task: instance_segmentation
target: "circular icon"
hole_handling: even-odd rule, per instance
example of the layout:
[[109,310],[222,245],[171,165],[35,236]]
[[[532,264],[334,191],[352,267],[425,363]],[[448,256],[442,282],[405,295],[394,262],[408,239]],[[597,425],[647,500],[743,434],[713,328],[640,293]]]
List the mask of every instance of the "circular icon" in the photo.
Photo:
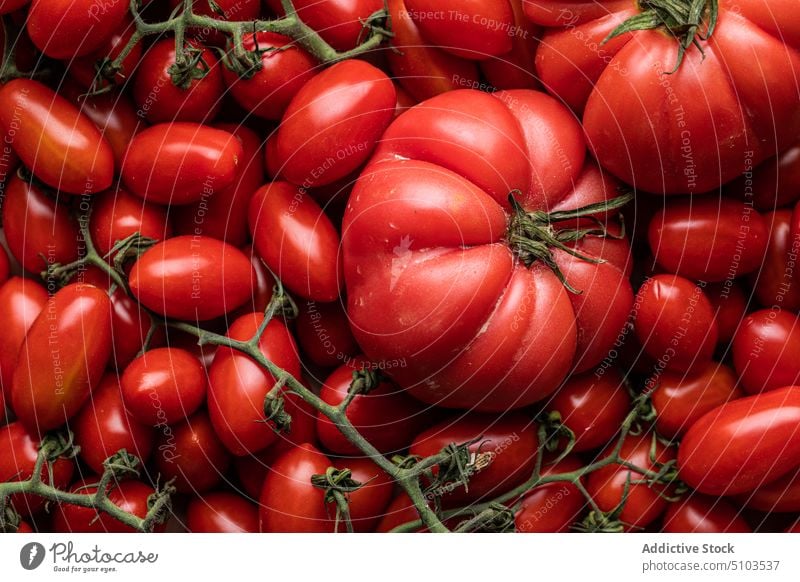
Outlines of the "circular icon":
[[27,570],[33,570],[39,567],[42,563],[45,557],[45,549],[43,545],[37,542],[30,542],[23,546],[20,552],[20,562],[23,568]]

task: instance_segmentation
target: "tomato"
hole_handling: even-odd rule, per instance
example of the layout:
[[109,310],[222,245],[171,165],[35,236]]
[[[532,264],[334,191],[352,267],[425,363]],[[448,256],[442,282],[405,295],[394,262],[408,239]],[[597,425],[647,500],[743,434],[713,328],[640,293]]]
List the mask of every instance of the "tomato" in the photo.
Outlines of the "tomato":
[[[0,428],[0,483],[30,479],[33,473],[39,449],[39,440],[35,433],[29,431],[19,422],[13,422]],[[24,517],[37,513],[45,507],[46,499],[33,495],[15,494],[9,498],[11,505]],[[52,469],[53,485],[61,490],[70,483],[75,467],[74,461],[60,456],[50,465]],[[46,465],[42,470],[41,478],[45,483],[49,482],[48,469]]]
[[138,133],[131,142],[121,169],[122,180],[131,192],[151,202],[177,205],[197,202],[227,188],[235,183],[243,155],[242,144],[230,133],[202,125],[190,123],[173,123],[156,125]]
[[255,276],[252,265],[247,256],[238,249],[221,241],[203,236],[182,236],[166,240],[152,247],[142,255],[132,268],[129,279],[129,286],[134,296],[146,307],[165,316],[190,321],[206,321],[225,314],[241,306],[251,297]]
[[112,148],[93,123],[66,99],[39,82],[25,79],[15,79],[5,84],[0,91],[0,124],[6,133],[6,143],[13,145],[15,152],[34,175],[47,185],[69,194],[92,194],[105,190],[111,185],[114,175],[114,160]]
[[0,0],[0,14],[4,14],[3,15],[12,13],[27,5],[31,0]]
[[[136,533],[136,530],[125,525],[109,515],[90,508],[65,503],[57,505],[54,511],[52,526],[55,533]],[[148,499],[154,492],[153,488],[140,481],[132,480],[127,480],[116,483],[112,481],[107,493],[109,500],[115,505],[127,512],[143,518],[147,515],[148,507]],[[88,476],[83,480],[77,482],[71,491],[88,494],[96,492],[99,477]],[[157,526],[156,531],[162,531],[164,526]]]
[[6,251],[5,247],[0,247],[0,286],[7,281],[9,277],[11,268],[9,257]]
[[[151,317],[143,308],[122,289],[117,288],[110,296],[112,307],[111,319],[113,348],[112,355],[112,363],[117,370],[123,370],[138,354],[143,346],[151,327]],[[159,339],[161,330],[156,330],[154,337],[154,341]]]
[[237,310],[237,315],[241,315],[254,312],[264,312],[273,296],[275,284],[275,279],[272,273],[270,273],[262,261],[256,254],[251,246],[247,246],[242,251],[250,257],[253,268],[256,274],[256,279],[251,300]]
[[88,54],[102,46],[118,27],[126,16],[130,3],[126,0],[105,0],[101,3],[94,0],[31,0],[26,22],[27,32],[36,47],[46,55],[55,59],[69,60],[74,57]]
[[800,275],[796,274],[795,267],[800,249],[800,232],[792,231],[792,210],[779,210],[765,215],[771,227],[768,246],[760,258],[761,269],[751,277],[755,296],[761,305],[770,308],[774,306],[793,311],[800,311]]
[[800,387],[791,386],[769,392],[736,400],[722,405],[701,417],[687,432],[680,445],[678,460],[680,478],[699,492],[711,495],[732,495],[748,492],[781,477],[800,465],[800,438],[797,434],[797,426],[800,421]]
[[295,186],[286,182],[274,182],[258,190],[250,201],[249,214],[249,226],[257,253],[290,291],[304,298],[316,301],[329,302],[337,300],[340,292],[341,264],[339,257],[339,236],[334,226],[314,200]]
[[18,277],[13,277],[0,287],[0,319],[3,323],[3,332],[0,336],[0,380],[4,396],[10,401],[13,375],[20,348],[30,328],[48,301],[48,294],[44,287],[35,281]]
[[[230,455],[216,435],[206,412],[201,410],[190,417],[173,425],[170,431],[162,430],[157,443],[158,451],[155,456],[155,466],[164,480],[175,479],[174,485],[179,493],[203,493],[212,489],[222,482],[230,465]],[[191,413],[187,410],[186,417]]]
[[[800,69],[800,34],[791,17],[774,17],[795,5],[789,0],[766,3],[762,0],[719,3],[719,15],[711,35],[708,30],[709,20],[708,3],[703,4],[699,26],[678,26],[673,34],[661,27],[664,11],[652,18],[654,29],[630,31],[604,44],[605,38],[621,24],[645,12],[649,5],[613,0],[592,3],[561,0],[557,2],[526,2],[525,7],[531,21],[554,28],[544,34],[537,56],[537,72],[544,85],[577,111],[582,111],[587,138],[601,165],[629,184],[645,191],[659,193],[701,193],[711,191],[793,144],[800,132],[800,105],[797,88],[786,85],[784,79],[794,77]],[[678,40],[689,35],[686,53],[680,61]],[[751,47],[747,59],[742,58],[742,46]],[[714,100],[697,97],[714,94]]]
[[[586,502],[582,493],[573,482],[555,482],[538,486],[525,494],[515,515],[516,531],[523,533],[553,533],[568,532],[573,524],[578,520]],[[554,465],[543,465],[541,474],[545,476],[572,472],[581,468],[583,464],[577,457],[568,457]]]
[[479,500],[488,500],[519,485],[531,476],[535,463],[538,446],[537,427],[525,414],[518,413],[496,418],[491,416],[476,414],[445,420],[419,434],[414,440],[409,450],[411,455],[430,456],[438,453],[449,444],[462,444],[475,439],[480,439],[469,447],[471,453],[489,453],[491,461],[487,467],[474,474],[469,480],[467,489],[460,485],[450,484],[443,485],[443,503],[452,507]]
[[[394,481],[369,458],[361,457],[353,458],[334,459],[334,465],[339,469],[350,469],[352,479],[362,484],[363,486],[348,495],[350,517],[354,532],[360,533],[372,532],[383,516],[385,511],[391,500],[394,492]],[[340,531],[344,531],[344,526],[340,524]]]
[[[627,500],[618,518],[628,531],[646,527],[656,520],[667,508],[668,502],[661,496],[666,494],[668,488],[663,485],[655,485],[651,487],[644,483],[632,483],[643,478],[642,473],[618,464],[610,464],[590,474],[586,486],[587,490],[600,509],[605,512],[611,512],[617,509],[623,499],[626,483],[630,482]],[[650,471],[657,471],[660,464],[665,464],[675,458],[675,450],[655,440],[655,454],[651,458],[651,451],[654,442],[652,434],[645,433],[640,435],[628,435],[624,440],[620,453],[620,458]],[[607,459],[616,443],[609,445],[602,457]]]
[[112,373],[104,377],[90,399],[83,407],[71,424],[75,437],[75,442],[80,448],[80,458],[95,473],[102,474],[104,461],[122,449],[137,457],[144,463],[148,461],[153,450],[155,438],[155,432],[152,427],[139,423],[127,412],[123,403],[119,378]]
[[222,240],[236,246],[242,246],[248,238],[247,215],[250,200],[254,193],[264,182],[264,169],[263,154],[261,150],[261,139],[255,132],[243,125],[229,124],[217,124],[217,128],[231,133],[242,143],[244,153],[237,178],[232,185],[223,190],[215,191],[213,196],[203,197],[192,205],[179,209],[176,219],[176,230],[181,234],[203,235]]
[[[90,54],[70,61],[68,65],[69,75],[85,88],[90,88],[97,83],[101,88],[108,84],[102,76],[98,77],[97,64],[106,60],[110,63],[117,59],[132,37],[136,30],[136,26],[131,18],[125,18],[110,37],[108,37],[104,44]],[[123,85],[139,65],[143,51],[141,42],[137,42],[122,61],[120,68],[113,77],[113,81],[118,85]]]
[[286,452],[275,461],[264,482],[260,497],[259,519],[261,532],[270,533],[329,533],[334,531],[335,506],[324,502],[325,491],[312,485],[311,480],[312,475],[324,475],[333,462],[310,444],[303,444]]
[[104,291],[90,285],[70,284],[52,296],[29,330],[20,350],[12,381],[12,407],[23,424],[31,430],[42,433],[60,426],[75,415],[100,381],[111,352],[110,300]]
[[305,301],[298,304],[299,314],[295,321],[295,333],[299,344],[305,356],[312,362],[318,366],[329,367],[335,366],[357,354],[359,349],[350,329],[346,313],[338,302],[328,303],[318,303],[314,301]]
[[234,493],[221,491],[208,493],[200,497],[195,497],[189,502],[186,525],[189,532],[196,533],[259,533],[258,508],[255,504],[243,497]]
[[685,371],[705,365],[711,358],[718,339],[718,331],[711,304],[705,296],[701,287],[682,277],[670,275],[656,275],[645,282],[638,292],[636,300],[634,329],[647,354],[658,361],[657,368],[661,370]]
[[573,450],[577,452],[592,450],[606,445],[616,435],[630,408],[630,400],[623,381],[618,372],[612,371],[598,378],[595,374],[575,375],[565,383],[547,404],[546,409],[560,413],[562,423],[574,433],[576,438]]
[[215,118],[221,107],[224,87],[221,65],[211,50],[199,44],[190,42],[184,50],[184,57],[187,62],[197,64],[182,76],[173,72],[176,65],[176,48],[175,39],[165,38],[152,45],[145,53],[137,70],[133,85],[132,96],[139,110],[152,123],[160,123],[173,121],[196,122],[209,122]]
[[121,189],[115,192],[111,192],[98,196],[93,206],[90,221],[90,231],[95,248],[102,257],[108,255],[114,244],[137,232],[146,237],[157,240],[170,238],[173,229],[165,208],[145,201]]
[[[221,20],[236,21],[244,21],[257,20],[259,16],[261,7],[260,0],[217,0],[213,6],[206,0],[194,0],[193,5],[194,14],[202,15]],[[221,33],[209,28],[202,28],[198,29],[190,29],[187,33],[207,44],[224,48],[227,37]],[[169,0],[169,5],[172,10],[182,4],[184,0]]]
[[279,120],[295,95],[315,74],[317,63],[316,59],[302,48],[298,46],[288,37],[269,32],[259,32],[244,36],[243,43],[245,50],[253,52],[256,48],[262,52],[261,57],[261,68],[249,78],[241,78],[238,73],[225,67],[222,72],[226,84],[234,100],[246,110],[257,116],[267,119]]
[[[417,521],[421,518],[411,500],[406,493],[401,492],[393,499],[385,510],[384,515],[375,530],[378,533],[387,533],[404,524]],[[421,527],[416,532],[427,532],[427,528]]]
[[732,340],[747,311],[748,301],[740,284],[730,280],[723,283],[710,284],[704,288],[704,293],[710,302],[715,313],[715,319],[719,333],[718,340],[720,344],[726,344]]
[[707,497],[693,493],[674,503],[670,504],[665,514],[662,527],[662,532],[669,533],[752,533],[752,530],[734,506],[724,500]]
[[[342,227],[344,270],[351,330],[368,358],[374,361],[407,361],[409,365],[391,368],[390,375],[417,398],[441,406],[500,411],[527,405],[551,395],[572,368],[587,371],[604,358],[624,325],[632,302],[632,292],[624,272],[629,266],[628,254],[606,240],[577,242],[577,249],[588,261],[536,240],[546,232],[527,228],[528,221],[552,211],[575,209],[616,196],[616,182],[606,180],[593,164],[585,161],[585,145],[580,127],[565,108],[546,95],[526,90],[504,92],[494,95],[468,90],[448,92],[414,107],[396,119],[384,135],[372,161],[354,185]],[[580,227],[577,220],[554,225],[539,217],[555,233]],[[516,200],[527,212],[509,207],[509,192],[516,191]],[[561,273],[572,291],[568,291],[553,270]],[[537,255],[524,249],[538,248]]]
[[199,360],[187,351],[177,348],[168,347],[153,349],[136,358],[126,369],[121,378],[122,397],[126,408],[138,422],[153,426],[172,424],[196,411],[204,402],[207,386],[205,370]]
[[743,393],[737,384],[738,378],[728,366],[714,362],[710,362],[691,374],[668,372],[664,372],[650,379],[648,385],[651,389],[651,401],[657,415],[656,426],[659,434],[668,438],[677,438],[684,434],[697,420],[708,412],[725,403],[742,397]]
[[653,217],[649,226],[648,237],[651,250],[660,266],[668,271],[690,279],[715,282],[729,280],[752,272],[760,266],[769,238],[769,222],[749,205],[724,198],[708,197],[696,199],[681,199],[668,202],[665,208]]
[[784,476],[758,488],[751,493],[744,493],[739,499],[748,507],[769,513],[782,512],[800,512],[800,466]]
[[800,144],[796,144],[775,157],[765,161],[756,168],[745,172],[741,177],[726,185],[724,189],[726,194],[747,200],[752,199],[756,207],[765,211],[773,210],[793,203],[800,198]]
[[795,315],[787,312],[773,309],[754,312],[747,316],[741,323],[732,343],[733,362],[743,387],[747,392],[752,394],[800,383],[800,360],[797,356],[800,351],[800,323]]
[[541,32],[538,28],[528,21],[524,14],[523,0],[507,0],[513,12],[513,25],[504,32],[512,39],[512,47],[510,52],[484,60],[480,64],[481,71],[489,82],[498,89],[530,89],[537,88],[539,84],[533,71],[533,66],[535,62],[535,54]]
[[[264,421],[264,400],[277,381],[272,376],[247,356],[230,348],[219,347],[209,371],[208,409],[212,423],[217,434],[229,451],[238,456],[260,451],[279,439],[272,426]],[[259,349],[266,358],[296,378],[300,378],[300,364],[297,349],[290,333],[281,321],[274,319],[269,322],[259,344]],[[263,318],[263,314],[253,313],[241,317],[231,324],[227,337],[247,342],[254,336]],[[291,416],[309,414],[307,407],[291,396],[285,396],[286,410]]]
[[288,180],[305,188],[329,184],[353,172],[367,160],[380,136],[391,121],[396,103],[396,94],[391,80],[381,71],[363,61],[347,60],[338,63],[316,75],[299,90],[287,108],[277,132],[275,149],[281,175]]
[[[409,445],[414,437],[428,423],[428,417],[419,403],[410,397],[394,384],[386,381],[382,381],[369,393],[356,396],[348,407],[346,414],[349,420],[369,442],[384,454],[399,453]],[[346,397],[353,379],[354,372],[368,368],[371,364],[361,357],[357,357],[340,367],[330,375],[321,388],[320,395],[323,401],[335,406],[341,403]],[[317,431],[321,442],[326,449],[339,454],[357,455],[361,451],[350,443],[335,424],[320,413],[317,417]]]

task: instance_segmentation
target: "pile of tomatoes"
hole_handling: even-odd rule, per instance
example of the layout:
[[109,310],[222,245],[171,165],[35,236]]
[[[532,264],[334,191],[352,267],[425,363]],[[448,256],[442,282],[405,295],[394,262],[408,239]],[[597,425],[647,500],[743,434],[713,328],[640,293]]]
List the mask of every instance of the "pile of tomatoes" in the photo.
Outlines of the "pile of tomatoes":
[[[143,0],[0,0],[5,49],[0,88],[2,233],[0,260],[0,530],[15,531],[368,532],[436,530],[546,532],[587,531],[742,532],[799,530],[800,502],[800,32],[792,0],[596,0],[355,0]],[[102,497],[136,520],[117,520]]]

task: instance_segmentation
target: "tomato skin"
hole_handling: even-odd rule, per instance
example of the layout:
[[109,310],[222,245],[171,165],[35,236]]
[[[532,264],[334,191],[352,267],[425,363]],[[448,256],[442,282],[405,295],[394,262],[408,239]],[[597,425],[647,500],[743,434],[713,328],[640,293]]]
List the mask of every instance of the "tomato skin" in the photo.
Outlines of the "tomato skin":
[[[578,519],[586,503],[583,495],[578,487],[572,482],[555,482],[539,486],[526,493],[515,516],[515,524],[517,532],[526,533],[555,533],[568,532],[570,528]],[[542,476],[572,472],[581,468],[583,464],[577,457],[569,456],[554,465],[549,464],[542,467]]]
[[15,79],[5,84],[0,91],[0,122],[17,155],[34,174],[46,184],[68,194],[94,194],[110,187],[114,174],[114,160],[112,148],[92,122],[67,100],[35,80]]
[[231,186],[236,180],[243,155],[242,144],[230,133],[199,124],[182,122],[156,125],[138,133],[130,143],[121,171],[122,180],[131,192],[151,202],[175,205],[190,204]]
[[[221,346],[217,351],[209,372],[208,408],[211,420],[217,434],[229,451],[238,457],[260,451],[278,440],[272,427],[264,421],[264,399],[277,381],[248,356]],[[271,361],[298,379],[301,371],[298,353],[291,335],[284,324],[274,318],[269,323],[259,345],[260,351]],[[263,314],[253,313],[239,317],[228,329],[227,337],[243,341],[251,340],[263,319]],[[285,400],[287,412],[291,414],[312,414],[296,399],[288,395]],[[292,439],[292,432],[287,438]]]
[[717,282],[735,278],[745,275],[759,268],[769,240],[769,221],[747,204],[724,198],[683,198],[671,201],[651,219],[648,231],[648,236],[650,247],[658,263],[669,272],[680,275],[688,279]]
[[738,498],[747,506],[760,511],[772,513],[781,512],[800,512],[800,466],[784,476],[758,488],[753,492],[744,494]]
[[576,375],[569,379],[547,403],[547,409],[560,412],[562,423],[574,432],[576,439],[573,452],[589,451],[607,445],[618,431],[630,408],[630,400],[621,377],[615,370],[598,378],[593,374]]
[[56,59],[69,60],[74,57],[88,54],[102,46],[122,22],[128,12],[129,4],[126,0],[109,0],[99,3],[92,0],[32,0],[26,22],[28,35],[39,50],[49,57]]
[[796,316],[788,312],[773,309],[757,311],[748,315],[742,322],[733,340],[732,349],[734,367],[739,374],[742,387],[751,394],[773,390],[777,388],[800,383],[800,362],[796,356],[800,351],[800,322]]
[[23,343],[28,331],[49,300],[46,289],[34,280],[17,277],[13,277],[0,287],[0,319],[3,323],[3,332],[0,336],[0,382],[2,382],[2,391],[10,405],[13,374],[15,369],[20,348]]
[[121,378],[122,395],[126,408],[138,422],[152,426],[174,423],[192,414],[201,406],[205,398],[207,385],[205,371],[199,360],[187,351],[177,348],[168,347],[153,349],[136,358],[125,370]]
[[104,471],[103,463],[106,459],[123,449],[136,456],[144,463],[148,461],[153,449],[156,434],[152,427],[138,422],[127,412],[123,403],[119,379],[115,374],[109,374],[104,377],[88,402],[84,406],[75,418],[71,426],[75,435],[75,442],[80,448],[80,457],[94,473],[100,474]]
[[[349,494],[349,506],[351,522],[355,533],[367,533],[373,531],[382,517],[393,496],[395,485],[391,477],[379,468],[371,459],[364,457],[352,458],[334,459],[334,465],[339,469],[349,469],[354,480],[362,484],[361,488],[354,492]],[[340,530],[345,526],[340,525]]]
[[695,494],[689,494],[679,501],[670,504],[665,514],[661,531],[665,533],[752,533],[752,530],[744,519],[730,503],[722,499],[717,499]]
[[669,438],[679,438],[700,418],[710,411],[725,403],[741,398],[744,394],[738,384],[738,380],[732,369],[725,365],[713,361],[690,374],[664,372],[650,380],[652,404],[657,414],[656,424],[659,434]]
[[[151,319],[148,313],[122,289],[116,289],[111,295],[112,310],[111,317],[113,349],[112,354],[112,363],[117,370],[122,371],[136,357],[143,346],[151,327]],[[158,330],[154,336],[154,341],[159,339],[162,330]]]
[[249,224],[254,243],[254,248],[270,269],[275,272],[288,289],[304,298],[316,301],[329,302],[339,299],[342,266],[339,257],[340,240],[336,229],[315,201],[295,186],[286,182],[274,182],[258,190],[251,199],[249,210]]
[[116,242],[120,241],[137,232],[146,237],[157,240],[163,240],[171,237],[173,229],[165,208],[148,202],[121,189],[114,192],[109,192],[98,196],[93,206],[89,225],[93,243],[101,256],[107,255]]
[[781,477],[800,465],[800,440],[795,435],[800,416],[800,387],[792,386],[740,399],[722,405],[703,416],[689,429],[680,444],[678,464],[680,478],[696,490],[711,495],[732,495],[748,492]]
[[281,173],[284,178],[305,188],[329,184],[350,174],[367,160],[380,136],[392,120],[396,103],[396,95],[393,83],[383,72],[365,62],[357,60],[347,60],[338,63],[318,74],[301,88],[289,104],[277,132],[275,150]]
[[[58,504],[54,510],[52,526],[55,533],[137,533],[134,529],[121,523],[107,514],[100,513],[93,509],[69,504]],[[141,481],[131,480],[126,480],[116,483],[112,481],[107,494],[110,501],[125,511],[141,518],[146,516],[148,508],[148,497],[154,493],[154,489]],[[96,485],[100,478],[88,476],[85,480],[77,482],[71,490],[85,494],[98,491]],[[156,531],[164,530],[163,526],[157,526]]]
[[325,492],[311,484],[311,477],[316,474],[324,474],[333,463],[312,445],[304,444],[287,451],[275,461],[265,479],[260,497],[260,508],[259,513],[260,531],[266,533],[329,533],[334,531],[334,522],[331,516],[335,516],[335,507],[327,506],[324,501]]
[[701,287],[682,277],[669,275],[656,275],[645,282],[637,294],[634,327],[637,337],[642,343],[647,354],[658,361],[658,367],[664,370],[685,371],[702,365],[711,360],[718,336],[717,327],[712,308]]
[[295,321],[295,333],[298,343],[306,357],[315,364],[322,367],[330,367],[335,366],[357,354],[359,349],[350,329],[346,313],[338,302],[328,303],[319,303],[312,301],[306,301],[299,304],[299,314]]
[[105,292],[91,285],[71,284],[61,289],[52,297],[32,325],[20,349],[12,383],[12,406],[20,420],[31,430],[42,433],[60,426],[75,415],[100,381],[111,353],[110,300]]
[[[19,422],[13,422],[0,428],[0,482],[27,480],[32,476],[39,449],[39,440],[35,433],[29,431]],[[19,513],[24,517],[37,513],[44,508],[46,502],[45,498],[33,495],[16,494],[10,497],[10,502]],[[62,490],[70,483],[75,467],[74,461],[61,457],[52,464],[53,474],[53,485]],[[46,466],[42,468],[42,480],[48,484],[48,470]]]
[[505,32],[512,38],[512,49],[507,53],[480,62],[481,71],[487,79],[496,89],[530,89],[537,88],[539,84],[534,73],[535,53],[542,32],[525,17],[522,0],[508,0],[513,13],[513,27]]
[[793,212],[787,209],[765,214],[765,218],[770,225],[769,244],[759,260],[761,268],[758,273],[754,273],[751,279],[755,296],[761,305],[768,308],[776,306],[796,312],[800,309],[800,276],[796,275],[793,267],[800,252],[800,232],[792,230]]
[[133,266],[129,278],[129,286],[134,296],[146,307],[165,316],[190,321],[206,321],[234,310],[251,298],[255,275],[250,259],[236,247],[215,239],[203,236],[180,236],[161,242],[147,250]]
[[243,497],[234,493],[221,491],[207,493],[200,497],[195,497],[190,501],[187,512],[187,528],[189,532],[196,533],[259,533],[258,506]]
[[[115,60],[127,45],[136,29],[133,19],[126,17],[104,44],[87,56],[72,60],[68,65],[68,69],[70,76],[87,89],[98,79],[96,66],[97,62],[107,58],[110,62]],[[114,77],[114,82],[119,85],[124,85],[126,81],[137,69],[143,52],[142,43],[138,42],[133,47],[128,54],[122,61],[121,68]],[[105,82],[104,76],[100,82]]]
[[704,293],[710,302],[715,313],[715,319],[719,333],[718,342],[725,345],[732,340],[740,324],[747,314],[748,300],[740,284],[733,281],[728,281],[723,283],[711,284],[704,288]]
[[725,194],[747,200],[752,199],[755,207],[763,211],[774,210],[795,203],[800,197],[800,144],[796,144],[782,152],[777,157],[766,160],[756,168],[725,186],[724,190]]

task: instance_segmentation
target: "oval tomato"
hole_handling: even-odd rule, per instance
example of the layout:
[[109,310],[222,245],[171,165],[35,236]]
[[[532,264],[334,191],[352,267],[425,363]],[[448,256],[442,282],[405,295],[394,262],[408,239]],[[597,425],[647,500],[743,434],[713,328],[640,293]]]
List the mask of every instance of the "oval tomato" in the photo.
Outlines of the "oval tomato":
[[[54,532],[61,533],[137,533],[134,529],[120,522],[109,515],[90,508],[65,503],[55,506],[52,525]],[[110,502],[127,512],[143,519],[147,514],[149,497],[155,492],[153,488],[140,481],[132,480],[127,480],[116,483],[112,482],[107,493]],[[71,491],[85,494],[89,494],[97,491],[97,483],[100,478],[89,476],[75,484]],[[163,526],[157,526],[156,531],[162,530]]]
[[800,512],[800,466],[779,479],[758,488],[751,493],[744,494],[739,498],[746,506],[760,511],[772,513],[781,512]]
[[[586,502],[585,498],[578,487],[573,482],[555,482],[539,486],[526,493],[522,500],[515,516],[515,524],[517,532],[526,533],[553,533],[568,532],[571,526],[578,520]],[[545,476],[572,472],[580,469],[583,465],[577,457],[567,457],[555,465],[547,464],[542,467],[541,475]]]
[[189,502],[186,525],[189,532],[196,533],[259,533],[258,507],[246,498],[234,493],[218,492],[207,493],[200,497],[195,497]]
[[790,385],[800,383],[800,360],[797,356],[800,352],[800,319],[789,312],[772,309],[758,311],[750,314],[742,321],[732,343],[732,350],[734,367],[739,374],[742,386],[749,394],[763,392]]
[[664,516],[662,531],[666,533],[751,533],[752,530],[744,519],[734,507],[725,500],[712,498],[692,493],[677,502],[670,504]]
[[718,339],[719,343],[726,344],[732,340],[740,324],[747,313],[748,301],[741,285],[734,281],[729,280],[723,283],[711,284],[704,288],[704,293],[710,302],[714,311],[719,334]]
[[2,382],[2,391],[10,405],[12,381],[20,348],[30,328],[48,302],[48,294],[44,287],[35,281],[14,276],[0,287],[0,319],[3,323],[3,332],[0,336],[0,382]]
[[[112,307],[111,319],[113,348],[112,355],[112,363],[117,370],[121,371],[140,353],[152,325],[150,314],[123,290],[118,288],[110,295]],[[154,341],[160,338],[160,334],[164,330],[157,330],[153,337]]]
[[338,302],[328,303],[318,303],[314,301],[304,301],[298,305],[299,313],[295,321],[295,332],[298,343],[306,357],[317,366],[330,367],[338,365],[356,355],[360,351],[350,329],[346,312]]
[[165,208],[148,202],[121,189],[98,196],[93,206],[89,224],[92,240],[99,254],[105,257],[116,243],[137,232],[156,241],[170,238],[172,231],[172,225]]
[[800,308],[800,275],[796,274],[795,267],[800,249],[800,232],[792,231],[792,218],[793,214],[791,210],[780,210],[764,215],[770,225],[769,243],[764,253],[760,256],[760,270],[752,276],[754,295],[761,305],[768,308],[775,306],[797,312]]
[[[369,458],[352,458],[334,459],[334,465],[339,469],[349,469],[351,473],[351,478],[362,485],[359,489],[350,493],[348,497],[351,522],[355,533],[363,533],[372,532],[383,516],[385,511],[391,500],[394,492],[394,481]],[[344,529],[344,525],[340,525],[340,532]]]

